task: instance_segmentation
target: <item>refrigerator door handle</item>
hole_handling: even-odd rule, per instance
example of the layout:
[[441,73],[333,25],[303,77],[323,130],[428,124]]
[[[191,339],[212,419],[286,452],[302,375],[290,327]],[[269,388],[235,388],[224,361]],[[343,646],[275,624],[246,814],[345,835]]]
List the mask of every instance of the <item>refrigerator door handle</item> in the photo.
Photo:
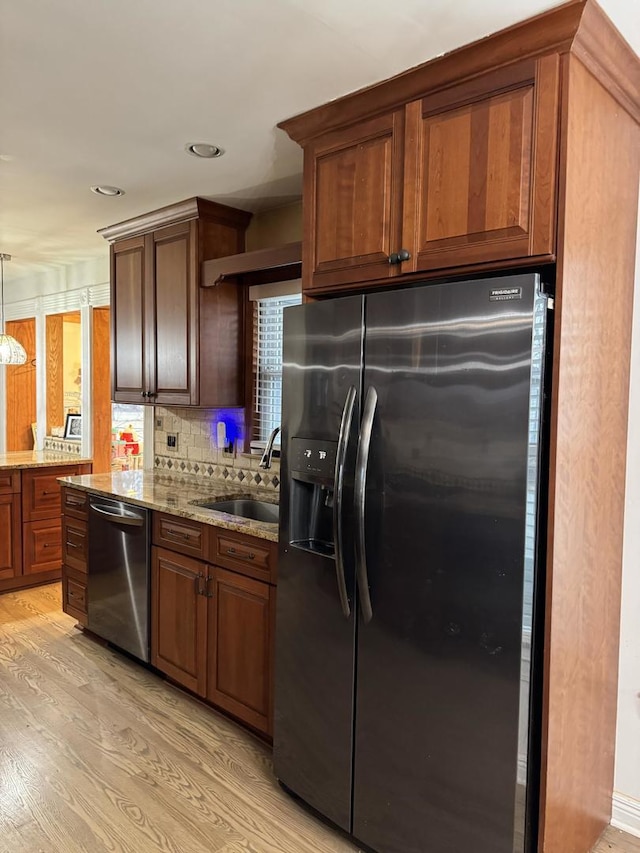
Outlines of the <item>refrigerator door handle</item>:
[[373,616],[368,578],[366,554],[365,506],[366,502],[366,488],[368,464],[373,423],[378,399],[377,390],[371,385],[366,394],[356,461],[355,487],[356,533],[356,574],[363,618],[365,623],[370,622]]
[[356,390],[355,386],[350,386],[346,397],[341,420],[336,458],[334,485],[334,506],[333,513],[334,549],[337,581],[340,600],[343,613],[346,618],[350,618],[351,610],[347,590],[345,576],[343,550],[343,494],[344,472],[347,451],[356,397]]

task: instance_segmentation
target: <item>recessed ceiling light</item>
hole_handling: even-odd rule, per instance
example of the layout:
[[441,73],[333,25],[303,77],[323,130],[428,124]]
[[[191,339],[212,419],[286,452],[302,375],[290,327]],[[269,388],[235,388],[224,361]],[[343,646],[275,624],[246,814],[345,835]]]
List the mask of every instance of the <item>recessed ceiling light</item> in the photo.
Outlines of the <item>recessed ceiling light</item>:
[[209,159],[220,157],[225,151],[221,148],[213,144],[205,143],[190,143],[185,146],[185,151],[195,157]]
[[100,195],[113,197],[117,196],[121,196],[125,194],[124,190],[114,186],[104,185],[99,185],[97,186],[93,186],[90,188],[93,193]]

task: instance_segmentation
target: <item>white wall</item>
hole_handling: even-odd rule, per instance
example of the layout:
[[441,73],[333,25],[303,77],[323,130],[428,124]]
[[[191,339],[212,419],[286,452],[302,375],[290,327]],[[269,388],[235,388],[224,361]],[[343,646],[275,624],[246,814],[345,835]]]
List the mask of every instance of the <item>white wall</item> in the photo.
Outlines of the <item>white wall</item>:
[[39,273],[14,278],[10,276],[10,263],[5,264],[5,300],[7,304],[59,294],[109,282],[110,275],[108,246],[106,246],[104,254],[97,258],[83,262],[55,267]]
[[639,217],[633,328],[626,495],[623,565],[623,577],[617,737],[616,753],[615,790],[613,808],[613,824],[640,836],[640,221]]

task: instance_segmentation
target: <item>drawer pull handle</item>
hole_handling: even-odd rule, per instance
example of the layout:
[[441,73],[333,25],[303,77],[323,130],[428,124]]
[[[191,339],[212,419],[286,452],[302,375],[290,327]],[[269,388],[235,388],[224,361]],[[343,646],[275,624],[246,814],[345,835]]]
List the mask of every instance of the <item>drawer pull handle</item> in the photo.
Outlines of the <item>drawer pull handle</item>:
[[84,500],[79,500],[68,498],[67,497],[66,504],[69,506],[83,506],[85,502]]
[[73,548],[77,549],[81,547],[80,545],[69,541],[65,541],[67,542],[65,543],[68,548]]
[[238,551],[234,548],[230,547],[227,550],[227,554],[231,556],[236,556],[243,559],[247,559],[254,560],[255,558],[255,554],[251,552],[246,552]]
[[188,540],[188,539],[192,538],[192,534],[188,533],[185,533],[171,529],[170,527],[165,530],[165,535],[174,537]]

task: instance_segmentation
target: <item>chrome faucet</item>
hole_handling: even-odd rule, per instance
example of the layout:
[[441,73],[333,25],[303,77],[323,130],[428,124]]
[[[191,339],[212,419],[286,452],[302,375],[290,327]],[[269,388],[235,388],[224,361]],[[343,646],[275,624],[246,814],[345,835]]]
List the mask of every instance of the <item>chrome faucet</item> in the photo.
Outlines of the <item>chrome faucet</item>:
[[272,430],[267,441],[267,443],[258,467],[265,469],[271,468],[275,439],[281,428],[278,426]]

